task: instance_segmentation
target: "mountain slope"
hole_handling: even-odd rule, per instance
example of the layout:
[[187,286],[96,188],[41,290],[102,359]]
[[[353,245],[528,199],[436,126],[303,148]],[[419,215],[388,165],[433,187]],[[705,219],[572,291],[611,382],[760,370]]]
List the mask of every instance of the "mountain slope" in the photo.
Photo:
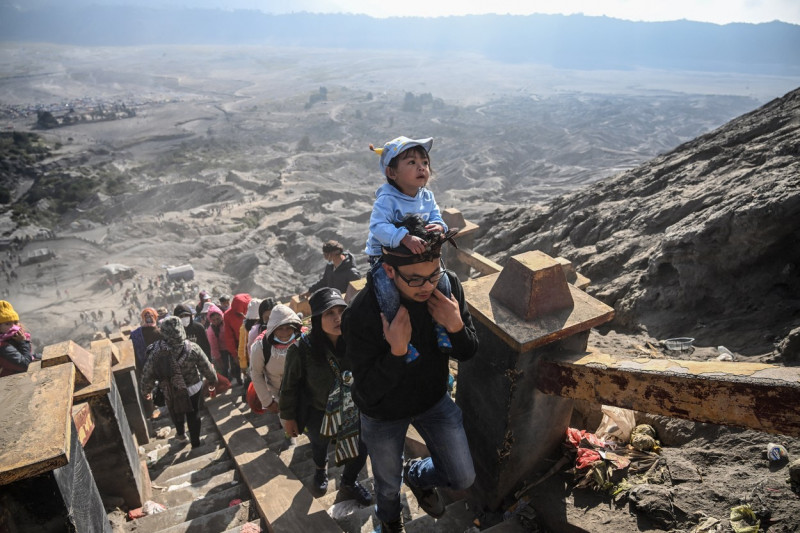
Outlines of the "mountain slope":
[[543,206],[496,211],[482,221],[482,227],[491,229],[476,249],[501,263],[509,256],[533,249],[570,258],[584,275],[592,279],[591,292],[617,310],[613,325],[627,329],[644,329],[657,338],[689,336],[706,345],[724,344],[746,354],[763,353],[800,323],[800,88],[757,109],[646,164]]

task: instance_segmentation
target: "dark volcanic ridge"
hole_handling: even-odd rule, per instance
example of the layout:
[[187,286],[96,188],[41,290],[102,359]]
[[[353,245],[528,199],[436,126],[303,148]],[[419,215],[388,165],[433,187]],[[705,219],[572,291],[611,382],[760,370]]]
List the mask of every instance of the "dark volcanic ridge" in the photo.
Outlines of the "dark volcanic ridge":
[[615,308],[616,316],[611,326],[632,330],[643,329],[656,338],[688,336],[707,346],[724,345],[749,356],[770,351],[775,343],[800,324],[800,112],[800,90],[796,90],[636,168],[540,206],[496,210],[481,221],[483,232],[476,250],[502,263],[507,257],[533,249],[570,259],[592,282],[589,292]]

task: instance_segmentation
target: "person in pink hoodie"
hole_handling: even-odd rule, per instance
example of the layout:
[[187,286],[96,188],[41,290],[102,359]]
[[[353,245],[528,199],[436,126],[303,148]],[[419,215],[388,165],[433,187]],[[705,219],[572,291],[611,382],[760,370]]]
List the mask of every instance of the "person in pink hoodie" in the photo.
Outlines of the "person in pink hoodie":
[[250,295],[246,293],[241,293],[234,296],[230,307],[223,315],[222,340],[220,351],[223,367],[230,374],[226,376],[232,381],[236,381],[237,385],[242,385],[242,380],[241,371],[238,360],[238,351],[240,331],[243,322],[245,318],[248,306],[251,299]]
[[210,348],[211,361],[219,373],[222,373],[222,359],[220,350],[222,333],[223,317],[223,313],[215,304],[206,304],[204,308],[209,325],[206,329],[206,334]]

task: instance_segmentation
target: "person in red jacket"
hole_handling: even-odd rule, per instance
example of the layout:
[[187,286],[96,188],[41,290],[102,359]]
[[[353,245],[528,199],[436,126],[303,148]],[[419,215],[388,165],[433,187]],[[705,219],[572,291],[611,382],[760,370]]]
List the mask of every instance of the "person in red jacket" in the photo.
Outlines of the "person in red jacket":
[[222,345],[220,349],[223,367],[227,370],[229,379],[236,381],[237,385],[242,385],[242,381],[241,370],[238,361],[238,350],[240,329],[244,320],[251,297],[248,293],[241,293],[234,296],[229,309],[225,311],[223,316],[222,341]]

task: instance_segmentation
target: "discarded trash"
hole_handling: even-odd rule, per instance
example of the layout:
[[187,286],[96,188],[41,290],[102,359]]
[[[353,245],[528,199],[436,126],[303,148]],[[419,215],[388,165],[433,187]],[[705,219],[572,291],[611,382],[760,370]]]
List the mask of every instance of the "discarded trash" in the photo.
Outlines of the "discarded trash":
[[166,507],[162,504],[149,500],[144,503],[142,507],[130,510],[128,513],[128,517],[131,521],[145,516],[162,512],[166,510]]
[[345,500],[334,504],[326,511],[333,519],[338,521],[352,515],[361,509],[361,506],[354,500]]
[[730,524],[735,533],[758,533],[760,529],[760,520],[757,518],[750,505],[741,505],[731,509],[730,516]]
[[605,441],[612,440],[621,444],[625,444],[629,441],[632,431],[635,426],[635,418],[632,410],[611,406],[603,405],[601,409],[603,417],[595,433],[598,438]]
[[767,454],[768,458],[772,461],[779,461],[788,458],[788,452],[785,447],[779,444],[773,443],[768,443],[767,448]]
[[146,454],[146,461],[148,465],[149,466],[155,464],[158,460],[158,449],[156,449],[151,451]]
[[171,431],[171,427],[163,427],[158,430],[157,429],[156,436],[158,438],[163,439],[168,437]]
[[166,510],[166,506],[162,504],[149,500],[143,504],[142,508],[143,512],[147,515],[156,514],[162,512]]
[[735,358],[735,355],[728,349],[724,346],[719,346],[718,345],[717,350],[721,355],[726,354],[732,357],[733,358]]
[[229,507],[233,507],[242,503],[242,500],[239,498],[235,498],[237,499],[234,499],[229,502]]
[[170,485],[167,489],[167,492],[171,492],[177,490],[181,490],[179,489],[185,488],[191,485],[191,483],[187,481],[182,483],[174,485]]
[[681,337],[664,340],[664,345],[668,351],[679,351],[681,352],[690,350],[693,346],[694,338]]
[[633,448],[642,451],[650,451],[659,447],[659,442],[655,439],[656,433],[655,429],[650,425],[646,424],[640,424],[635,427],[631,434],[630,443]]
[[712,517],[706,517],[704,521],[699,524],[693,529],[692,528],[691,533],[704,533],[717,530],[716,526],[720,523],[719,519]]
[[671,493],[669,489],[661,485],[640,484],[632,487],[627,494],[631,504],[631,508],[638,513],[645,515],[649,520],[662,529],[669,530],[675,527],[676,521],[676,516]]
[[261,533],[262,531],[261,527],[257,524],[249,523],[250,522],[247,523],[242,525],[240,529],[241,533]]

